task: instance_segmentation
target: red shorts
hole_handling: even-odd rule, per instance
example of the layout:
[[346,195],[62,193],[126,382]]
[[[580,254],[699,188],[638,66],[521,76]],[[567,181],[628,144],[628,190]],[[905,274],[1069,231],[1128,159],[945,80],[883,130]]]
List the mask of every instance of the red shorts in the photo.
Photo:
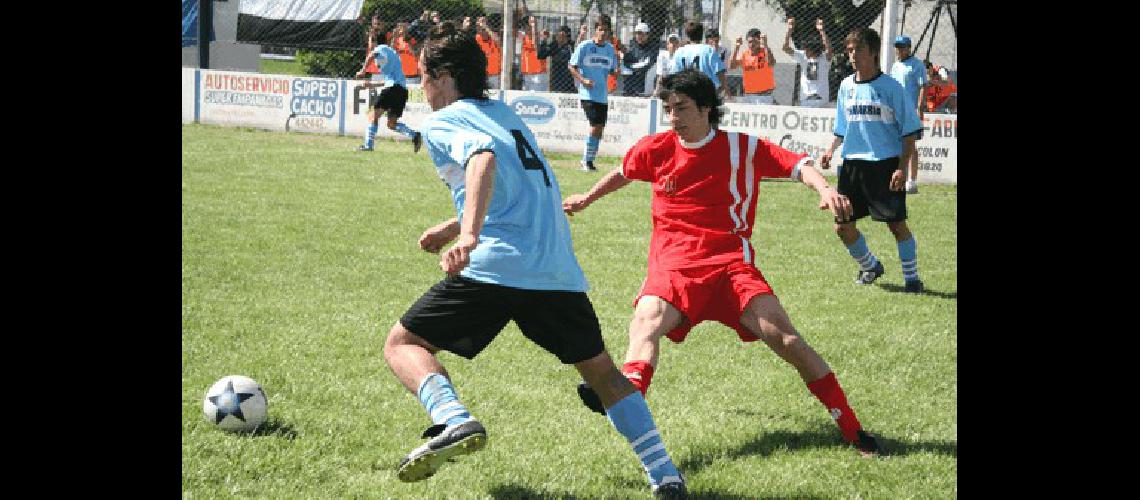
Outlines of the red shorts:
[[712,266],[675,270],[664,270],[650,269],[639,293],[634,302],[634,308],[642,296],[651,295],[659,297],[680,311],[688,319],[665,335],[671,340],[678,343],[685,339],[691,328],[706,320],[717,321],[735,330],[742,341],[751,342],[759,339],[740,323],[740,318],[749,301],[755,296],[774,293],[762,274],[752,263],[735,262],[726,266]]

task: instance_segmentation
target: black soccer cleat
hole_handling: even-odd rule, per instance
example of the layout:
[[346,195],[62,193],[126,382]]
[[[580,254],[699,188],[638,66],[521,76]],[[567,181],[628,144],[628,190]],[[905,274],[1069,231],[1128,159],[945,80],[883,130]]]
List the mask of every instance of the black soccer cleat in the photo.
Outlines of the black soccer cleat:
[[854,282],[860,285],[864,285],[871,284],[885,273],[884,267],[881,261],[878,261],[873,269],[866,271],[860,270]]
[[687,499],[688,497],[687,489],[684,482],[669,482],[657,487],[653,489],[654,498],[673,499]]
[[485,429],[479,421],[473,419],[460,424],[448,427],[442,424],[433,425],[426,430],[422,437],[431,439],[410,452],[401,462],[397,470],[397,476],[400,481],[407,482],[419,481],[433,476],[443,464],[458,456],[472,453],[481,449],[486,445],[487,437]]
[[369,152],[373,151],[373,148],[362,145],[361,145],[356,148],[356,151]]
[[590,387],[587,383],[583,381],[578,385],[577,390],[579,396],[582,402],[586,407],[595,412],[604,415],[606,414],[605,409],[600,399],[595,390]]
[[582,160],[584,161],[580,161],[580,170],[588,172],[596,172],[597,168],[594,166],[593,161],[586,161]]
[[911,281],[906,281],[904,291],[908,293],[922,293],[924,289],[924,283],[920,280],[915,280]]
[[881,450],[876,438],[872,435],[861,429],[857,431],[858,442],[854,443],[857,449],[865,456],[876,456],[880,454]]
[[412,140],[413,141],[414,153],[418,153],[422,146],[422,137],[421,133],[416,131]]

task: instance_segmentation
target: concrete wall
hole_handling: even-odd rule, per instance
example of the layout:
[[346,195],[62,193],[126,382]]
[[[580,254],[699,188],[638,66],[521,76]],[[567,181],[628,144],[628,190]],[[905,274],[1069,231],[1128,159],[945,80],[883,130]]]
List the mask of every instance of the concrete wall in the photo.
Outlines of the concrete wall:
[[[209,64],[211,69],[217,69],[258,72],[259,68],[260,45],[239,43],[236,42],[237,19],[239,14],[240,0],[213,0],[213,17],[214,41],[210,43],[210,55]],[[199,67],[199,47],[182,47],[182,67]]]

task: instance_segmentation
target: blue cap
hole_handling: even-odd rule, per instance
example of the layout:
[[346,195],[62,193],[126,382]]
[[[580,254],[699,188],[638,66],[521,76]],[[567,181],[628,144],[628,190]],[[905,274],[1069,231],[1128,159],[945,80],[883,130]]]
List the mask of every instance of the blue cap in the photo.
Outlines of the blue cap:
[[899,35],[894,40],[894,46],[897,47],[904,46],[911,47],[911,37],[904,35]]

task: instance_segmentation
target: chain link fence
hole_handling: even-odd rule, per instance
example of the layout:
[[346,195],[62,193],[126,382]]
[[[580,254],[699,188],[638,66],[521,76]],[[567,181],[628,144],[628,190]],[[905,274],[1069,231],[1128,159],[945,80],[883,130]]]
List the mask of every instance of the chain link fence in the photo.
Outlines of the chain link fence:
[[[202,67],[198,24],[187,25],[188,10],[198,11],[197,22],[207,19],[212,25],[208,68],[350,78],[362,67],[369,44],[387,43],[407,58],[404,72],[416,82],[414,58],[428,28],[445,20],[487,34],[487,50],[497,52],[501,64],[509,68],[508,88],[575,92],[564,65],[578,42],[593,37],[595,22],[609,22],[622,62],[622,73],[607,83],[613,95],[649,95],[673,50],[686,43],[712,43],[726,62],[730,101],[741,101],[745,93],[771,96],[771,104],[806,105],[805,98],[811,91],[824,97],[822,106],[833,105],[838,84],[853,72],[844,50],[844,38],[853,28],[870,27],[882,35],[891,31],[882,20],[887,1],[896,1],[896,34],[910,36],[918,58],[929,61],[955,84],[957,79],[957,0],[401,0],[355,0],[361,5],[355,18],[341,21],[335,29],[302,31],[288,36],[270,33],[250,34],[241,24],[247,19],[239,13],[243,0],[183,0],[183,66]],[[703,24],[705,40],[689,40],[683,29],[690,19]],[[503,33],[504,1],[512,27]],[[817,89],[811,80],[824,81],[820,74],[826,74],[826,89]],[[745,65],[731,67],[734,51]],[[508,44],[508,60],[502,60],[502,44]],[[775,64],[767,64],[764,50],[770,51]]]

